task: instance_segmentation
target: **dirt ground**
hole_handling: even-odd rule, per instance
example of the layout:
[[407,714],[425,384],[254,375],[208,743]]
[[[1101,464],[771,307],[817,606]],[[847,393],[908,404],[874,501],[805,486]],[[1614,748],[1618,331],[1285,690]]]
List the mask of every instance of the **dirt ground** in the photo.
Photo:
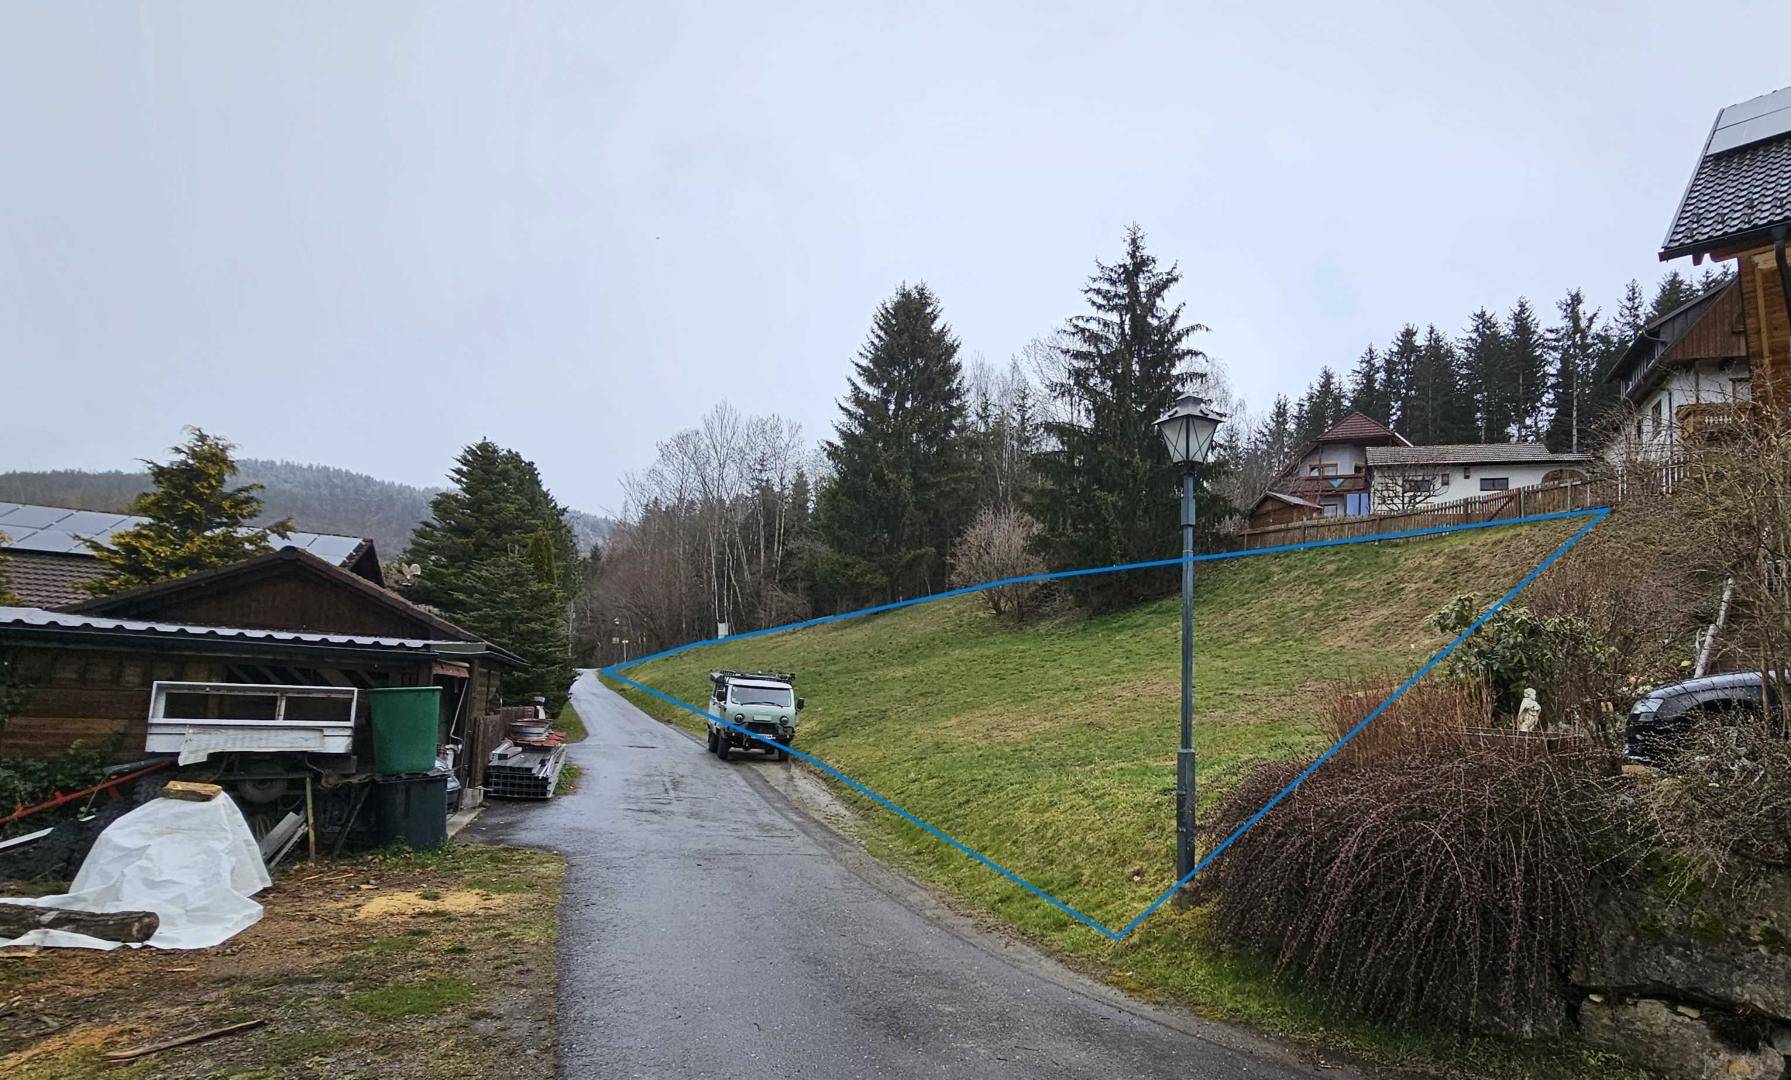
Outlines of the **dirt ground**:
[[[217,948],[196,951],[0,949],[0,1076],[24,1080],[72,1077],[331,1077],[552,1076],[555,1060],[555,935],[564,863],[558,855],[512,848],[454,845],[440,852],[372,855],[283,871],[260,897],[266,912],[258,924]],[[104,1056],[255,1019],[259,1027],[117,1063]],[[0,896],[44,893],[41,885],[22,892],[0,886]]]

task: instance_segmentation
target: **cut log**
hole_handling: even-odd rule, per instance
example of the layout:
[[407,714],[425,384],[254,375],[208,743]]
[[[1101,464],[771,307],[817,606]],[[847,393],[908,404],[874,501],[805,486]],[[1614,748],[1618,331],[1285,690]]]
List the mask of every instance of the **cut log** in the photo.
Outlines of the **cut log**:
[[196,802],[209,801],[222,793],[223,789],[218,785],[206,783],[182,781],[169,781],[160,792],[162,797]]
[[93,912],[0,902],[0,939],[11,939],[37,929],[59,930],[122,943],[139,943],[147,940],[156,932],[160,919],[155,913],[146,911]]

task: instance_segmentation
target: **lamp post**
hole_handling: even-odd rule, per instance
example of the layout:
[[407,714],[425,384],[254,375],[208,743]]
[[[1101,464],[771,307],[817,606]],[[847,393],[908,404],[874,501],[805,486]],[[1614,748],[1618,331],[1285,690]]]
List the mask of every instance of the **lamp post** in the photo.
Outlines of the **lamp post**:
[[[1194,837],[1196,821],[1196,753],[1193,742],[1193,556],[1196,517],[1194,479],[1194,466],[1208,461],[1217,428],[1226,416],[1211,409],[1208,400],[1193,394],[1183,394],[1156,424],[1172,461],[1183,469],[1181,498],[1183,534],[1180,739],[1176,772],[1176,873],[1178,883],[1183,883],[1194,867]],[[1176,905],[1185,903],[1185,892],[1177,889]]]

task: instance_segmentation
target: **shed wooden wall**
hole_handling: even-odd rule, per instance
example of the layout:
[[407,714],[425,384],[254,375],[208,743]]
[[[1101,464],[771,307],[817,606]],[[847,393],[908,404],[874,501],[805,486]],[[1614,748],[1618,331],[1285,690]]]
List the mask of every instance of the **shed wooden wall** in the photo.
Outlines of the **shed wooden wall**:
[[[116,738],[112,759],[121,762],[143,758],[151,687],[156,680],[243,682],[230,677],[231,668],[245,664],[284,666],[296,663],[291,655],[244,656],[106,647],[57,647],[29,644],[10,647],[21,695],[17,708],[0,733],[0,753],[44,757],[66,752],[79,743],[94,745]],[[296,660],[317,669],[324,681],[349,686],[344,674],[352,672],[360,681],[377,685],[416,685],[429,683],[430,663],[397,656],[391,662]],[[371,762],[371,749],[365,738],[369,699],[363,694],[357,711],[356,753]]]
[[1791,407],[1791,327],[1772,249],[1765,248],[1741,255],[1739,262],[1744,314],[1747,324],[1748,350],[1754,399],[1779,408]]
[[1663,365],[1692,362],[1701,359],[1721,359],[1745,357],[1747,353],[1747,338],[1742,289],[1732,287],[1723,291],[1687,330],[1660,355],[1659,362]]
[[143,653],[106,649],[64,649],[26,646],[13,648],[14,672],[23,692],[14,714],[0,731],[0,753],[44,757],[64,753],[78,743],[96,744],[115,737],[121,738],[114,760],[127,761],[142,758],[151,686],[156,680],[218,681],[225,675],[218,658],[147,656]]
[[270,566],[269,572],[186,592],[174,591],[104,608],[105,616],[201,625],[427,639],[445,638],[441,631],[342,584],[333,583],[295,564]]
[[1249,517],[1248,528],[1255,529],[1283,525],[1322,516],[1322,512],[1311,508],[1295,506],[1272,500],[1263,503]]

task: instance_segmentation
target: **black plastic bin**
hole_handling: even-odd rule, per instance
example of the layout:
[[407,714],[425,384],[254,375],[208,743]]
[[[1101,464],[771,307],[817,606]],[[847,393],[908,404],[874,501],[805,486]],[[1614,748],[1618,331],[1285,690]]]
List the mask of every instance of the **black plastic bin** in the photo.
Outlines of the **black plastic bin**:
[[375,780],[373,793],[377,844],[382,848],[401,843],[413,849],[422,850],[438,848],[447,844],[447,798],[448,775],[444,772],[390,777],[380,777]]

